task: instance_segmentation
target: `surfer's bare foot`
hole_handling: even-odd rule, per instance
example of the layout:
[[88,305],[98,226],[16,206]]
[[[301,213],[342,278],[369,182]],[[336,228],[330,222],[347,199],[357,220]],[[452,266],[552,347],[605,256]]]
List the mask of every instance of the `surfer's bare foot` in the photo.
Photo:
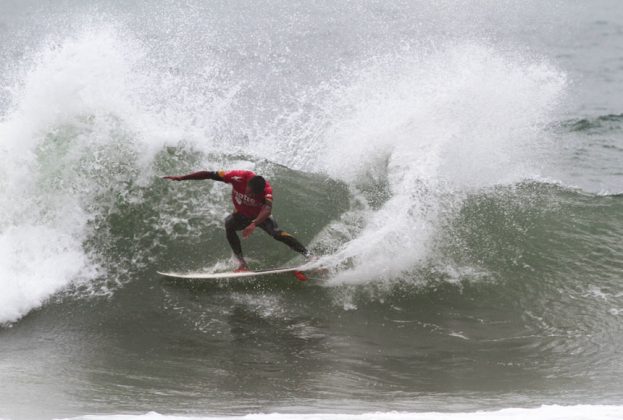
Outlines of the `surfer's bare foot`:
[[246,272],[250,271],[246,263],[241,263],[238,268],[235,269],[233,273]]

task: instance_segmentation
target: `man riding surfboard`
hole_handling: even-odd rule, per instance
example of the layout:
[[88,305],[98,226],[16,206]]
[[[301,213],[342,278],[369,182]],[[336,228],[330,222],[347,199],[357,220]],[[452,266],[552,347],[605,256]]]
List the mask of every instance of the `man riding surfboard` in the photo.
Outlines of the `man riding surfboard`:
[[229,243],[239,264],[236,272],[250,270],[243,256],[240,240],[236,231],[241,230],[245,239],[251,235],[256,227],[260,227],[275,239],[287,245],[295,251],[300,253],[307,258],[311,258],[311,253],[295,238],[288,233],[278,228],[277,224],[271,215],[272,211],[272,187],[264,178],[251,171],[241,170],[233,170],[229,171],[202,171],[180,176],[166,176],[162,178],[175,181],[209,179],[227,183],[232,185],[232,200],[235,211],[225,219],[226,236]]

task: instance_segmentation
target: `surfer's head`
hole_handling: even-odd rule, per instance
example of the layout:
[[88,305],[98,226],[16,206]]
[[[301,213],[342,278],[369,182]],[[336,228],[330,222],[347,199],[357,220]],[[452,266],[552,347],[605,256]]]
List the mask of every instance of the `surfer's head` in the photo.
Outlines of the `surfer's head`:
[[266,183],[265,179],[261,176],[256,175],[248,181],[248,186],[252,193],[256,194],[260,194],[264,191]]

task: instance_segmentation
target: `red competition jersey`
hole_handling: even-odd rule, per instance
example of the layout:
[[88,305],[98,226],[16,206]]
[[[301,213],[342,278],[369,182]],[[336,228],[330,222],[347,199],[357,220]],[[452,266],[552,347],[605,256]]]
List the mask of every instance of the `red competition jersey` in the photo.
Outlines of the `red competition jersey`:
[[219,171],[218,174],[223,181],[232,185],[232,201],[237,212],[250,218],[255,218],[260,212],[262,206],[267,205],[272,206],[272,188],[267,180],[263,193],[259,194],[245,193],[249,180],[256,175],[255,172],[243,170],[232,170],[230,171]]

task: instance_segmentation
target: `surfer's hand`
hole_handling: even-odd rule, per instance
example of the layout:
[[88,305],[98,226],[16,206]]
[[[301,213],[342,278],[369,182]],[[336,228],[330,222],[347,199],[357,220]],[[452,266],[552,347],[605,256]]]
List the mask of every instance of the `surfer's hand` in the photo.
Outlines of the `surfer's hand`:
[[243,231],[243,238],[245,239],[249,237],[252,233],[254,230],[256,226],[254,222],[251,222]]
[[181,178],[183,177],[179,176],[164,176],[163,179],[167,179],[175,181],[180,181],[182,180]]

